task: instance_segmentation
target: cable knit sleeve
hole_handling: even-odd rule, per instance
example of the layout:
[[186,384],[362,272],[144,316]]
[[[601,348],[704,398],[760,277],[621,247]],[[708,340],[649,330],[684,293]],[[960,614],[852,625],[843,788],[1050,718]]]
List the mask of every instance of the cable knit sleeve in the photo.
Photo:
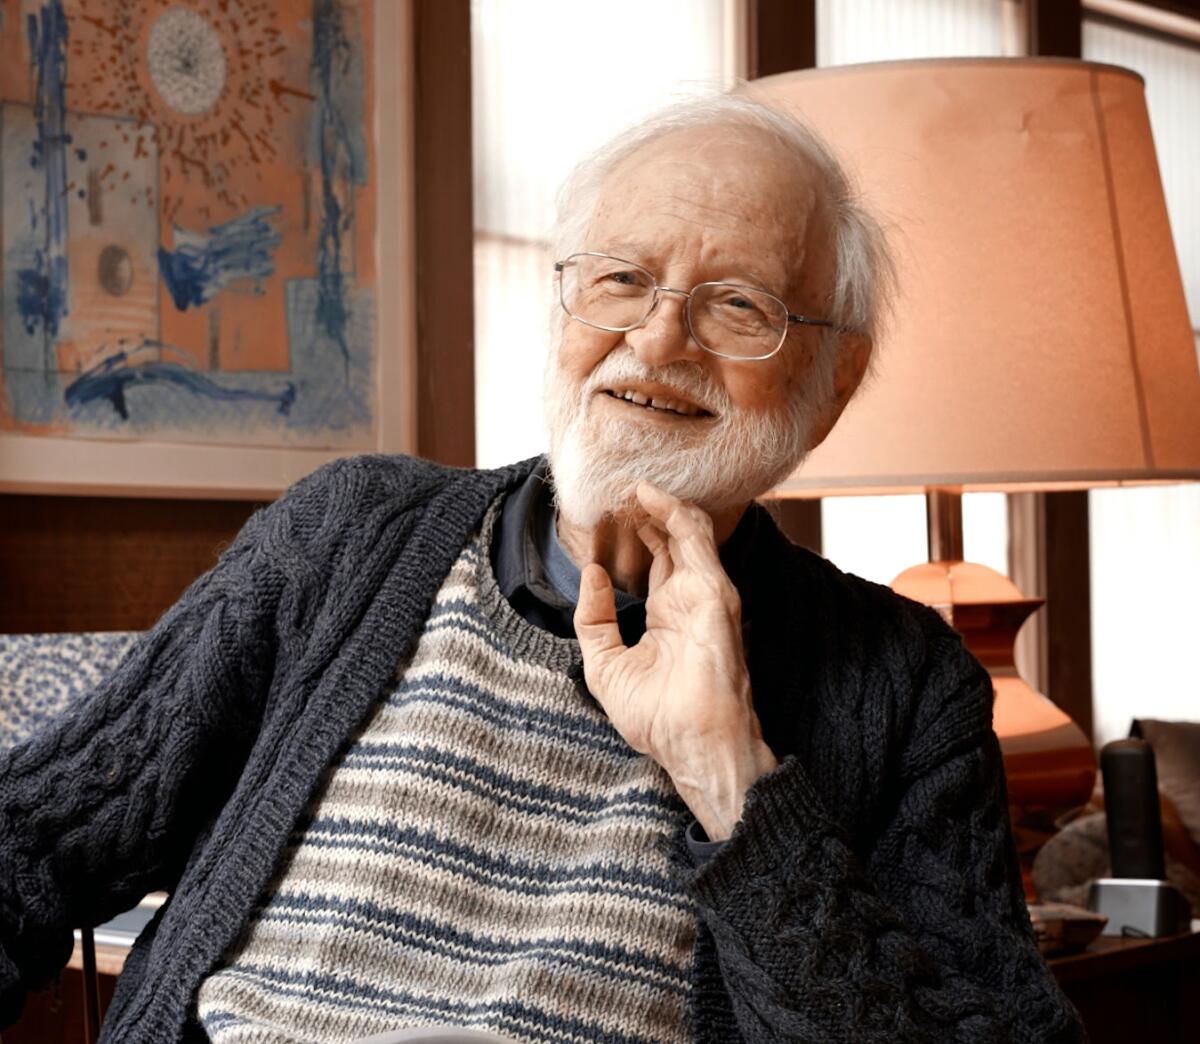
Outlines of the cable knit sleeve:
[[760,1042],[1065,1042],[1086,1039],[1077,1016],[1053,980],[1033,941],[1011,838],[999,744],[990,726],[991,688],[988,676],[963,653],[957,654],[965,669],[951,688],[923,694],[923,712],[915,722],[870,853],[855,849],[828,812],[799,759],[790,757],[749,791],[742,819],[728,843],[690,880],[730,1003],[737,1028],[699,1025],[715,1039]]
[[282,571],[269,566],[264,550],[271,527],[288,526],[289,503],[258,512],[212,570],[198,580],[126,656],[111,676],[92,693],[27,741],[0,755],[0,1027],[18,1016],[26,990],[44,985],[69,960],[73,928],[95,924],[131,905],[152,889],[170,888],[186,860],[198,830],[228,792],[252,738],[272,669],[274,617],[285,585]]

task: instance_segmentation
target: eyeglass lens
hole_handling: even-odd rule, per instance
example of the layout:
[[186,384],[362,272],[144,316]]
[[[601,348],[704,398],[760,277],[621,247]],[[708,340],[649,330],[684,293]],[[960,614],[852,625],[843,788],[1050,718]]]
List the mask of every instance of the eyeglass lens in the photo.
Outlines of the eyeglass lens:
[[[750,288],[727,283],[711,282],[695,286],[688,301],[692,333],[705,349],[726,355],[752,357],[771,354],[780,344],[788,328],[786,307],[773,296]],[[601,255],[577,254],[567,258],[560,273],[562,306],[575,318],[592,325],[619,330],[633,329],[645,321],[654,308],[655,278],[648,270],[632,263]]]

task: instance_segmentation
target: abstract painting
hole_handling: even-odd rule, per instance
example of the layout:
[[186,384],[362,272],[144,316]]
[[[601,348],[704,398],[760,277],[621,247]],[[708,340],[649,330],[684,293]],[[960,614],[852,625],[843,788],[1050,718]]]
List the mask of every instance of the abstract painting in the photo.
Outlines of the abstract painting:
[[0,431],[38,437],[347,449],[375,446],[376,277],[371,0],[0,0]]

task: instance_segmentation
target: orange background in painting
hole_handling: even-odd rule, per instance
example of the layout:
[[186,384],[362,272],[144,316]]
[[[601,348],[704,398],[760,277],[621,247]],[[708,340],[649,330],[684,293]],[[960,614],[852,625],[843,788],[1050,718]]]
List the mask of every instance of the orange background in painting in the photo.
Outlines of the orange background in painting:
[[[160,341],[183,351],[194,369],[287,371],[289,367],[285,296],[286,279],[315,277],[322,192],[319,169],[308,168],[310,118],[314,108],[309,76],[312,59],[311,3],[294,0],[191,0],[64,0],[68,25],[66,110],[126,117],[146,126],[158,149],[158,191],[127,177],[131,199],[159,211],[159,246],[175,250],[174,226],[201,233],[261,205],[282,208],[269,220],[283,240],[273,252],[274,272],[260,287],[227,287],[206,304],[178,311],[161,277],[157,279]],[[187,7],[202,15],[216,30],[226,55],[225,87],[212,107],[195,117],[173,111],[155,89],[145,61],[147,37],[156,17],[169,8]],[[334,180],[343,212],[352,214],[355,233],[343,231],[342,260],[347,292],[376,286],[374,250],[376,157],[373,136],[373,0],[340,0],[350,42],[361,45],[362,121],[359,131],[365,144],[367,185],[356,186],[346,199],[346,179]],[[29,0],[0,0],[0,98],[32,104],[34,88],[24,19],[42,6]],[[96,348],[60,341],[58,351],[59,368],[72,372],[95,363]],[[79,281],[92,276],[72,271],[72,301],[76,306],[89,292]],[[122,185],[119,164],[104,183],[107,191]],[[211,348],[214,321],[218,332],[215,360]]]

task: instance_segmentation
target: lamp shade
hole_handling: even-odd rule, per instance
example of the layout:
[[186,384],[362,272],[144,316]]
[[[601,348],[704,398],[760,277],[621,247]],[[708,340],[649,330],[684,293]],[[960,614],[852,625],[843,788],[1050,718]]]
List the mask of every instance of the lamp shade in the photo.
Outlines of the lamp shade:
[[1200,478],[1200,375],[1140,77],[1129,70],[1088,62],[1052,59],[945,59],[880,63],[792,73],[754,81],[747,93],[804,120],[829,141],[886,231],[900,272],[900,293],[876,354],[874,372],[827,439],[777,492],[786,495],[906,491],[942,484],[972,489],[1045,489]]

